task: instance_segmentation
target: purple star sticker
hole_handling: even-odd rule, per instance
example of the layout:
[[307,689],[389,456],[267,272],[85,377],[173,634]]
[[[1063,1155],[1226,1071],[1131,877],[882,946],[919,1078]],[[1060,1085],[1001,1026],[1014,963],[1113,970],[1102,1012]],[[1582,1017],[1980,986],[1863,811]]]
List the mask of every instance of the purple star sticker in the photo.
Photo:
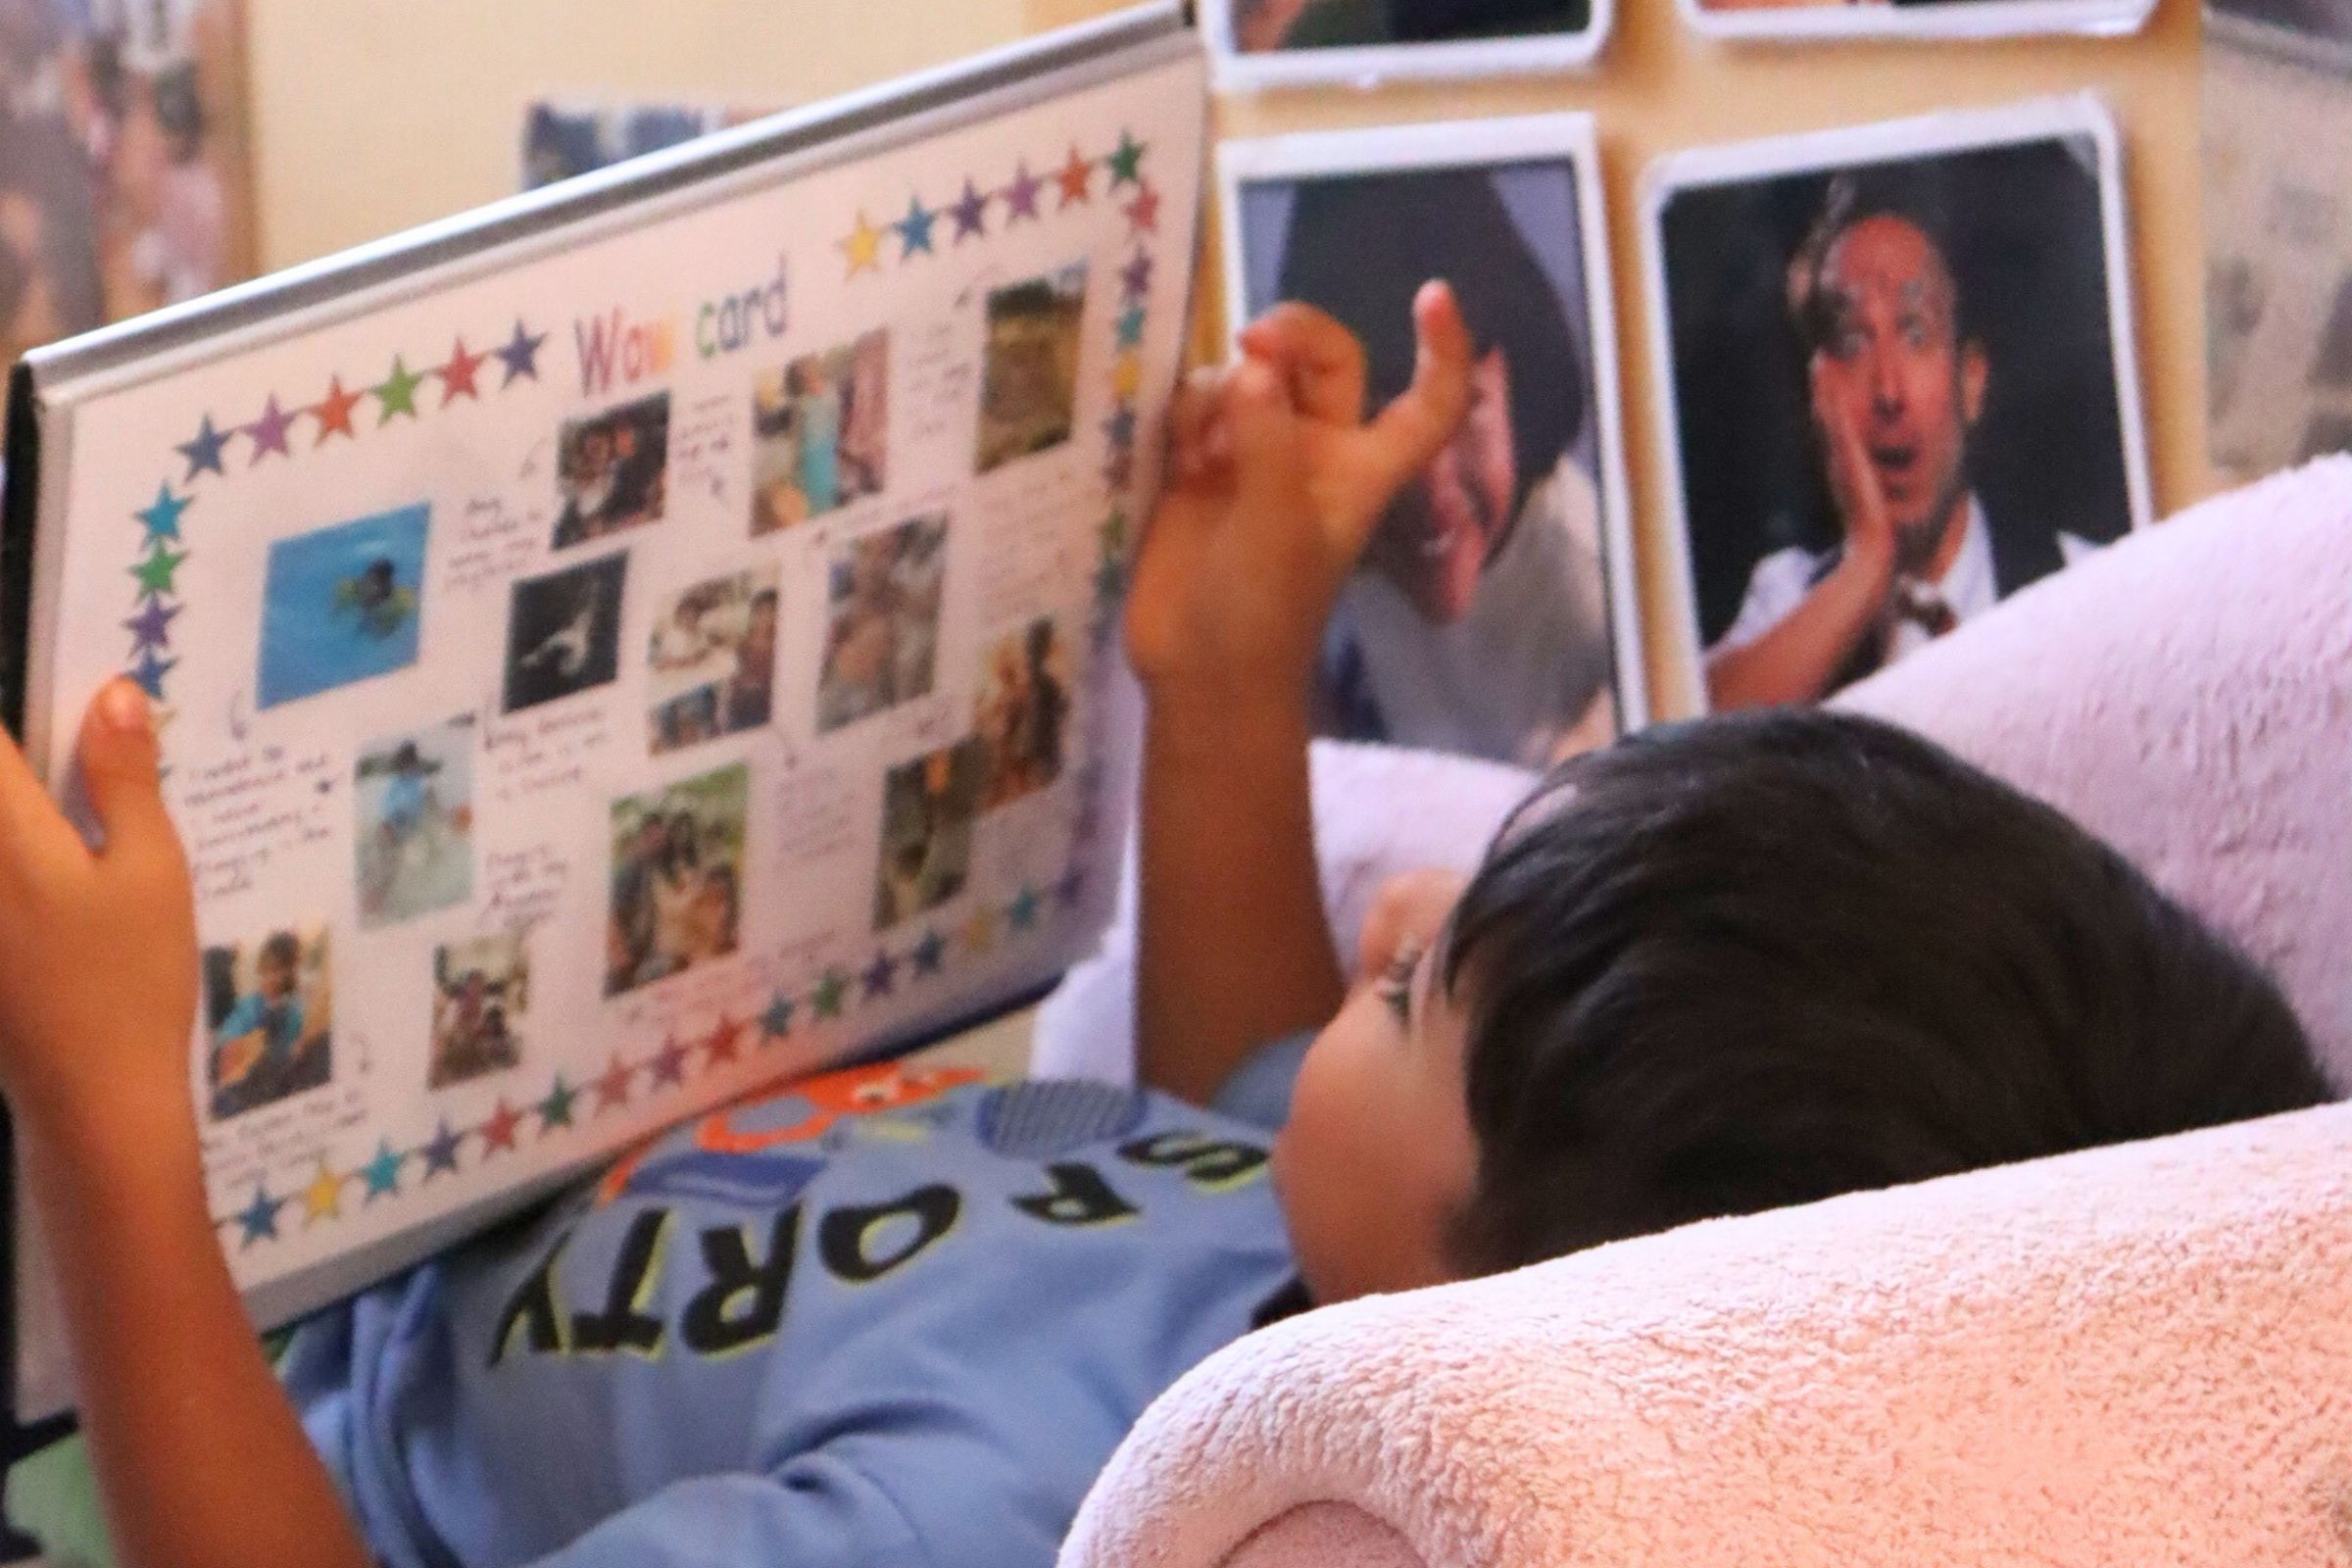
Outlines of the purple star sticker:
[[1104,467],[1103,474],[1106,484],[1114,490],[1123,488],[1129,484],[1133,476],[1133,453],[1130,447],[1121,447],[1113,451]]
[[424,1179],[428,1180],[437,1173],[445,1171],[455,1174],[459,1169],[459,1152],[465,1135],[452,1130],[445,1116],[441,1121],[435,1135],[419,1152],[425,1161]]
[[1001,192],[1008,208],[1007,222],[1013,221],[1025,217],[1033,220],[1039,219],[1038,204],[1040,194],[1046,182],[1031,174],[1024,161],[1017,165],[1015,178]]
[[528,334],[519,317],[508,344],[492,352],[504,364],[505,373],[502,388],[510,385],[520,376],[537,380],[536,356],[547,337],[546,333]]
[[947,946],[945,938],[935,929],[927,932],[911,951],[910,955],[915,974],[919,976],[939,973],[944,959]]
[[186,482],[192,481],[200,472],[209,471],[223,475],[222,454],[229,441],[228,435],[216,428],[208,414],[202,417],[199,432],[191,441],[177,445],[174,449],[187,459],[189,466]]
[[960,199],[948,210],[956,222],[955,241],[959,244],[968,237],[986,235],[985,220],[989,198],[978,190],[973,181],[967,175]]
[[1137,419],[1135,410],[1131,405],[1121,404],[1103,425],[1106,438],[1113,449],[1124,449],[1132,447],[1136,439]]
[[1149,292],[1153,270],[1152,260],[1148,252],[1139,252],[1120,272],[1123,291],[1131,303],[1141,301]]
[[178,661],[159,658],[154,647],[148,647],[141,655],[137,662],[127,673],[145,692],[150,699],[160,702],[164,697],[163,680]]
[[657,1087],[662,1084],[679,1085],[683,1083],[688,1051],[673,1038],[665,1041],[662,1051],[653,1057],[650,1063],[653,1075],[652,1084]]
[[890,995],[895,987],[899,961],[886,951],[877,952],[872,961],[863,972],[862,979],[865,995],[869,1000]]
[[1086,884],[1086,874],[1082,867],[1073,863],[1055,885],[1055,894],[1058,902],[1063,908],[1074,908],[1083,901]]
[[169,648],[169,624],[182,607],[165,605],[160,599],[148,598],[137,615],[122,623],[134,637],[134,655],[151,650]]
[[295,421],[294,416],[284,413],[273,393],[267,400],[264,412],[258,420],[244,427],[245,431],[253,440],[255,449],[252,462],[257,465],[272,451],[281,456],[290,456],[286,438]]

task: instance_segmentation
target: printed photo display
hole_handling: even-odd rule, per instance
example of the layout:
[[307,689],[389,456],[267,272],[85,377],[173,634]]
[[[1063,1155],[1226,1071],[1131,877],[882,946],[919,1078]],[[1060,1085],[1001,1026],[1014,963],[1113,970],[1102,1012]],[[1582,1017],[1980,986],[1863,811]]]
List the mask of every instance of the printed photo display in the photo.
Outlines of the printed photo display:
[[1201,7],[1204,31],[1218,57],[1220,82],[1233,87],[1280,86],[1327,81],[1355,82],[1369,78],[1530,74],[1585,66],[1596,55],[1611,23],[1611,0],[1209,0]]
[[1818,700],[1921,647],[2026,584],[2113,540],[2150,516],[2114,129],[2095,101],[2074,99],[1679,155],[1663,163],[1652,196],[1650,241],[1664,423],[1675,444],[1680,511],[1709,701],[1717,709]]
[[1538,767],[1604,742],[1646,717],[1621,454],[1606,257],[1589,118],[1559,117],[1292,137],[1223,146],[1229,296],[1245,303],[1244,320],[1284,300],[1319,309],[1352,333],[1363,352],[1367,408],[1378,409],[1409,385],[1415,358],[1412,299],[1427,278],[1450,284],[1474,342],[1473,395],[1443,453],[1404,490],[1381,523],[1333,618],[1324,649],[1318,717],[1325,734],[1460,752]]
[[1687,23],[1711,37],[1743,40],[1801,40],[1844,37],[1964,40],[2044,34],[2086,33],[2105,35],[2138,30],[2154,11],[2155,0],[1678,0]]
[[881,491],[887,475],[889,334],[877,328],[848,345],[824,353],[809,355],[759,377],[755,385],[754,423],[753,533],[760,534],[789,527]]
[[276,928],[249,941],[204,948],[201,956],[206,1071],[210,1116],[220,1122],[329,1083],[333,1068],[328,937],[321,923],[309,922]]

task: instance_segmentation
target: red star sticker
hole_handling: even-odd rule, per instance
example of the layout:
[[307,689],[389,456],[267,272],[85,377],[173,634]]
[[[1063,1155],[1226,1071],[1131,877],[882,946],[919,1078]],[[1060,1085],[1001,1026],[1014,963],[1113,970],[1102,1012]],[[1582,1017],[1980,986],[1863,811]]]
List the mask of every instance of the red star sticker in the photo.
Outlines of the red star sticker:
[[353,412],[365,398],[365,392],[346,392],[337,376],[330,379],[330,386],[323,400],[313,407],[311,412],[317,416],[320,427],[317,443],[322,446],[329,436],[339,433],[356,438],[352,419]]
[[595,1081],[596,1110],[601,1114],[605,1109],[623,1107],[628,1103],[629,1092],[635,1069],[624,1063],[615,1053],[607,1071]]
[[461,336],[455,342],[451,359],[435,370],[444,383],[444,408],[461,394],[478,400],[475,377],[479,366],[491,356],[487,354],[467,354]]
[[515,1149],[516,1136],[522,1120],[521,1114],[511,1107],[502,1095],[492,1115],[478,1128],[484,1143],[484,1157],[501,1150],[512,1152]]
[[739,1038],[742,1026],[723,1014],[710,1036],[702,1044],[708,1054],[708,1065],[714,1067],[723,1062],[732,1062],[738,1058],[740,1053]]
[[1057,174],[1060,207],[1065,208],[1075,203],[1091,203],[1090,181],[1094,166],[1092,162],[1084,158],[1073,143],[1068,160]]
[[1160,202],[1159,193],[1145,180],[1137,195],[1126,209],[1126,215],[1137,233],[1156,233],[1156,220]]

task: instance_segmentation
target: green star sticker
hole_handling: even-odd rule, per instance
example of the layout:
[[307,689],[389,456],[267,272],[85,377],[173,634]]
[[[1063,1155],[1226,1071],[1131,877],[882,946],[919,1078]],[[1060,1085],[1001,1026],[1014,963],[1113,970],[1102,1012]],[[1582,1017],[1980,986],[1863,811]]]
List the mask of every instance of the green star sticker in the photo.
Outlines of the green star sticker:
[[1100,528],[1100,538],[1102,551],[1105,555],[1115,556],[1125,551],[1128,535],[1128,520],[1123,511],[1113,511]]
[[559,1126],[573,1126],[573,1106],[578,1091],[567,1085],[559,1072],[547,1097],[537,1107],[542,1120],[542,1134]]
[[1113,187],[1123,183],[1140,183],[1140,164],[1148,145],[1138,141],[1129,132],[1123,130],[1118,148],[1107,156],[1106,162],[1111,173]]
[[136,565],[128,568],[139,584],[142,597],[158,597],[175,592],[175,573],[177,566],[187,559],[186,552],[172,552],[159,539],[149,555]]
[[379,424],[388,423],[395,415],[405,413],[413,418],[416,416],[415,398],[416,389],[426,378],[423,374],[407,371],[402,358],[396,355],[391,373],[386,380],[371,389],[382,405]]
[[835,1018],[840,1017],[848,986],[846,978],[837,970],[828,970],[821,978],[810,998],[815,1014],[821,1018]]

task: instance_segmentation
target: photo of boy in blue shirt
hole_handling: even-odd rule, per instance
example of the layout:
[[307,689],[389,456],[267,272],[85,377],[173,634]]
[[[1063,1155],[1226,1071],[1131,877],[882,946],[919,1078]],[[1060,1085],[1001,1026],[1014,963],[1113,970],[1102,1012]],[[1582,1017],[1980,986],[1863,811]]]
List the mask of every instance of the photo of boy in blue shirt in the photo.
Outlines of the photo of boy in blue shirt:
[[1139,824],[1138,1068],[1144,1087],[977,1083],[950,1070],[888,1063],[787,1087],[682,1126],[569,1197],[305,1324],[278,1382],[256,1345],[209,1221],[182,1051],[195,1002],[191,897],[139,691],[117,681],[93,703],[77,754],[106,846],[90,853],[12,748],[1,749],[0,1058],[27,1197],[53,1238],[84,1420],[122,1560],[132,1565],[846,1564],[1044,1568],[1099,1467],[1148,1402],[1201,1358],[1275,1312],[1471,1277],[1693,1221],[2317,1102],[2328,1094],[2295,1019],[2271,982],[2071,821],[1916,738],[1870,720],[1811,710],[1748,714],[1655,730],[1565,763],[1506,824],[1475,875],[1406,874],[1377,899],[1348,978],[1321,903],[1308,788],[1309,708],[1325,618],[1385,507],[1456,422],[1471,354],[1446,289],[1416,300],[1421,364],[1409,388],[1366,421],[1361,352],[1329,317],[1287,306],[1248,329],[1238,365],[1198,375],[1174,416],[1173,472],[1136,564],[1125,640],[1149,698]]

